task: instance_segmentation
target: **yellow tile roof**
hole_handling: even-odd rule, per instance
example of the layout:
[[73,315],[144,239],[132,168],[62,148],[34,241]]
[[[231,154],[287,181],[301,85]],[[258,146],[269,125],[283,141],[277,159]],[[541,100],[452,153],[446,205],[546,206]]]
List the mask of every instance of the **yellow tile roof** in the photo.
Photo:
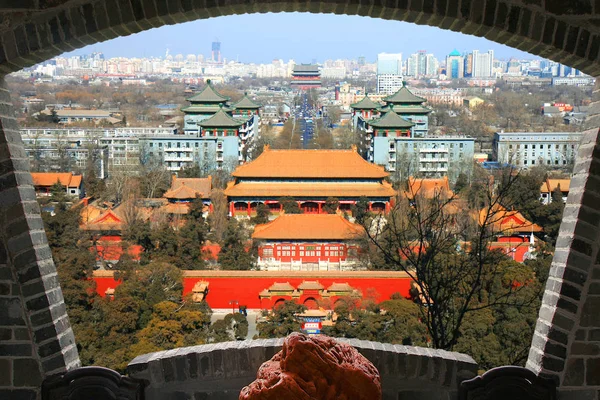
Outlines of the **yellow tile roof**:
[[50,187],[57,183],[57,180],[62,185],[66,187],[80,187],[82,180],[82,175],[75,175],[71,173],[62,173],[40,172],[35,173],[30,173],[32,177],[34,186],[43,186]]
[[355,149],[351,150],[272,150],[266,145],[265,149],[258,158],[237,168],[232,175],[236,177],[293,178],[383,178],[388,175],[381,166],[369,163],[360,156]]
[[570,186],[570,179],[555,179],[547,178],[545,182],[544,182],[539,190],[543,193],[549,193],[553,192],[556,188],[560,186],[561,192],[569,192]]
[[388,183],[368,182],[355,183],[351,182],[346,183],[310,182],[276,182],[272,183],[260,182],[242,182],[237,184],[231,184],[225,191],[225,195],[232,197],[278,197],[289,196],[298,198],[315,197],[350,197],[354,198],[363,196],[371,198],[376,197],[383,197],[387,198],[395,196],[396,192]]
[[364,232],[363,228],[359,225],[349,222],[342,216],[335,214],[285,214],[268,223],[257,225],[251,238],[266,240],[270,239],[293,240],[350,240],[360,238]]

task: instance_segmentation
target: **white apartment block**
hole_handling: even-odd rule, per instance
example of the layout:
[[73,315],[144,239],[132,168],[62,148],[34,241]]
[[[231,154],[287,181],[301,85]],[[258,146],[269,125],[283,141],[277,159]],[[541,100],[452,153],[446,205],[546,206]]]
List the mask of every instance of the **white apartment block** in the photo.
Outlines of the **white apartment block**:
[[485,53],[481,53],[477,50],[473,50],[472,57],[472,77],[477,77],[481,78],[492,77],[494,72],[494,54],[493,50],[489,50],[489,51]]
[[383,75],[377,75],[377,94],[386,94],[390,95],[395,93],[403,87],[403,75],[381,74]]
[[494,134],[493,145],[493,159],[502,164],[510,164],[520,168],[526,168],[538,166],[545,166],[551,168],[570,168],[574,162],[582,135],[578,132],[498,132]]

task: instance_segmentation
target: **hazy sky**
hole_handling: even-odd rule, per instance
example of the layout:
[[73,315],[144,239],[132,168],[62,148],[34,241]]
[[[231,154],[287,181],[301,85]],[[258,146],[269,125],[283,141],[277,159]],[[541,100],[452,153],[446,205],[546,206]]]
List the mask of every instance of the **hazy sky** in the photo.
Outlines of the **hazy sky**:
[[275,58],[307,63],[315,59],[319,62],[329,59],[366,57],[367,61],[374,62],[378,53],[383,52],[393,53],[402,52],[404,57],[419,50],[427,50],[441,59],[455,48],[461,52],[476,49],[481,51],[494,50],[497,58],[508,58],[512,56],[523,58],[534,58],[530,55],[485,39],[427,26],[355,16],[341,16],[329,14],[271,13],[230,16],[214,18],[158,28],[86,47],[68,54],[83,54],[95,51],[103,52],[107,58],[120,56],[137,57],[164,56],[168,48],[171,54],[210,54],[212,41],[219,38],[223,57],[247,63],[268,63]]

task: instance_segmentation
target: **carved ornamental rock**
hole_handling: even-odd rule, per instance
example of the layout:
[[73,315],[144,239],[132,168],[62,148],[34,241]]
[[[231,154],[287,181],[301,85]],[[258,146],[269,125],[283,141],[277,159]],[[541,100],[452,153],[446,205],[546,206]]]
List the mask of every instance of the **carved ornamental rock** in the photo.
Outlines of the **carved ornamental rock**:
[[285,339],[282,350],[259,368],[256,380],[241,390],[239,400],[376,400],[382,398],[381,383],[379,373],[375,366],[350,345],[337,342],[333,339],[325,336],[309,336],[293,333]]

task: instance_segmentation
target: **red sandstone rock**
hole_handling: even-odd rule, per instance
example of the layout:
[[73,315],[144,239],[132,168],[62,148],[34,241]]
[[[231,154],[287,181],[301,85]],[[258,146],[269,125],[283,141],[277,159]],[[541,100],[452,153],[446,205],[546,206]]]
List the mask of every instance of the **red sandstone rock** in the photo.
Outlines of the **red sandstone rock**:
[[365,358],[354,348],[346,344],[338,343],[333,339],[325,336],[309,336],[295,333],[285,339],[282,350],[270,360],[262,364],[257,373],[257,379],[248,386],[243,387],[238,400],[381,400],[381,386],[379,373],[372,363]]

